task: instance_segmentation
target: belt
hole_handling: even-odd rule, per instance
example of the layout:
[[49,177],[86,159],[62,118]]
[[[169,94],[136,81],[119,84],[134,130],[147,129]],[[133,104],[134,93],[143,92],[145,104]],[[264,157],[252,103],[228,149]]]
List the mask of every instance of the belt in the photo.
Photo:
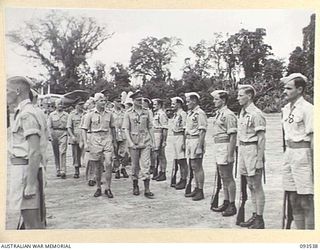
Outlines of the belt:
[[28,159],[23,158],[19,157],[14,157],[16,158],[11,158],[10,160],[12,165],[28,165],[29,163]]
[[286,141],[286,145],[290,148],[311,148],[311,143],[307,141],[293,142],[295,141]]
[[64,131],[68,129],[66,128],[53,128],[53,130],[64,130]]
[[184,131],[179,131],[181,132],[173,132],[173,135],[176,136],[180,135],[184,135]]
[[226,138],[222,138],[216,137],[214,139],[214,143],[218,144],[219,143],[229,143],[230,141],[230,139],[225,137]]
[[91,131],[91,133],[100,134],[109,134],[109,131]]
[[189,139],[199,138],[201,136],[197,135],[186,135],[186,138]]
[[162,133],[162,128],[154,128],[153,132],[154,130],[154,133]]
[[257,145],[258,142],[257,141],[247,142],[240,141],[240,143],[239,141],[240,145],[244,146],[251,145]]

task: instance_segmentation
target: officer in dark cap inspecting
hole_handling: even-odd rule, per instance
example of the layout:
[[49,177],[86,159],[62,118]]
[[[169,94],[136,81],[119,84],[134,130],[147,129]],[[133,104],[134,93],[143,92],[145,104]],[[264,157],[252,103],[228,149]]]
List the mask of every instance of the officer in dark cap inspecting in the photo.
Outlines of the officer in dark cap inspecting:
[[75,102],[75,110],[74,110],[69,114],[67,123],[67,127],[69,135],[69,143],[71,144],[72,148],[73,165],[75,169],[74,179],[75,178],[79,178],[80,172],[79,170],[81,166],[81,157],[83,149],[83,147],[80,147],[81,129],[80,124],[81,126],[81,121],[83,114],[83,107],[84,101],[80,98],[78,98]]
[[150,162],[150,151],[153,146],[154,148],[154,138],[152,124],[152,119],[148,110],[142,107],[143,98],[141,93],[139,90],[134,93],[130,96],[133,100],[133,107],[126,112],[124,117],[123,128],[124,128],[130,153],[132,160],[132,168],[133,190],[133,195],[139,195],[140,193],[138,183],[139,176],[141,175],[144,182],[144,186],[145,190],[144,193],[145,197],[149,198],[153,198],[154,194],[150,190],[150,174],[149,170]]

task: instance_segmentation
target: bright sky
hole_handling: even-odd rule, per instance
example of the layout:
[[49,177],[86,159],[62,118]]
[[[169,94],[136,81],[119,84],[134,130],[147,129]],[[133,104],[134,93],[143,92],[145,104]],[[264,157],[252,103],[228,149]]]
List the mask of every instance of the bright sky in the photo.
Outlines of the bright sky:
[[[291,52],[298,46],[302,46],[302,29],[309,24],[310,16],[313,12],[309,10],[118,10],[96,9],[68,9],[69,15],[83,15],[96,18],[99,24],[106,24],[110,31],[115,32],[115,35],[100,46],[99,50],[93,53],[88,60],[91,65],[98,60],[106,64],[107,69],[115,62],[119,62],[127,66],[130,59],[132,46],[136,46],[140,40],[149,36],[153,36],[159,38],[166,36],[174,36],[182,39],[183,46],[177,49],[177,55],[171,68],[173,78],[180,78],[182,73],[181,69],[185,58],[192,55],[188,48],[189,46],[193,46],[201,40],[211,40],[214,32],[220,32],[234,34],[243,28],[248,30],[253,31],[257,28],[265,28],[267,33],[264,41],[271,46],[276,58],[283,58],[287,60]],[[36,77],[45,72],[39,63],[30,60],[22,56],[25,51],[19,48],[7,39],[6,48],[6,70],[8,76],[17,75],[26,75]],[[49,9],[11,9],[6,9],[6,32],[18,28],[25,20],[29,20],[32,17],[43,16]]]

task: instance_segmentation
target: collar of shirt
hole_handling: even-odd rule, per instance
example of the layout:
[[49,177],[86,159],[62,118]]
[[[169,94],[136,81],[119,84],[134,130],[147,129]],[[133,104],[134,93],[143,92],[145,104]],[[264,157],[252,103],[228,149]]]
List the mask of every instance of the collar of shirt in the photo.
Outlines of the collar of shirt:
[[16,113],[19,109],[19,112],[22,108],[23,110],[23,108],[26,104],[31,103],[30,99],[26,99],[22,101],[18,104],[17,110],[16,108]]
[[198,104],[194,109],[190,110],[189,109],[189,114],[192,114],[197,111],[200,107]]
[[253,112],[256,108],[256,107],[253,102],[246,108],[243,108],[244,113],[249,113]]
[[102,112],[98,111],[97,108],[94,108],[93,111],[94,113],[103,114],[108,112],[104,109],[103,108]]
[[304,99],[302,95],[301,97],[299,97],[296,101],[293,106],[290,105],[289,107],[292,109],[297,107],[301,105],[303,105]]
[[177,110],[176,113],[177,116],[181,114],[183,112],[183,108],[182,110],[181,108]]

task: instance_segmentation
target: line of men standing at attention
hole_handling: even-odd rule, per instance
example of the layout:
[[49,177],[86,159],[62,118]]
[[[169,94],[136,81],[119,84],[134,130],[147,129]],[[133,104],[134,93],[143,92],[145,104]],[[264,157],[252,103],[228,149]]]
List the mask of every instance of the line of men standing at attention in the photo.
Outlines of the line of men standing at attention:
[[[97,93],[86,101],[78,99],[74,110],[68,115],[63,109],[62,100],[56,100],[56,110],[49,115],[46,127],[44,114],[29,101],[36,98],[37,94],[29,95],[33,82],[23,77],[8,78],[7,95],[8,105],[17,107],[12,126],[12,141],[10,149],[10,160],[15,178],[21,178],[21,181],[11,181],[13,195],[9,197],[21,212],[21,218],[25,228],[43,228],[44,195],[43,190],[43,178],[39,178],[39,170],[46,167],[46,142],[49,137],[53,148],[57,177],[66,178],[66,153],[68,137],[72,147],[73,165],[75,169],[74,178],[79,178],[81,166],[85,166],[89,186],[98,185],[93,197],[102,196],[102,184],[105,183],[104,193],[109,199],[114,196],[111,190],[112,171],[114,170],[116,179],[129,177],[126,168],[131,160],[132,191],[135,196],[140,195],[139,178],[143,181],[145,198],[153,199],[156,195],[150,190],[150,179],[157,181],[165,181],[167,169],[166,148],[169,128],[163,100],[158,98],[151,101],[138,90],[130,95],[122,105],[120,97],[114,97],[112,107],[107,104],[107,99],[104,93]],[[226,90],[216,90],[211,93],[216,110],[213,123],[208,125],[206,114],[199,106],[200,96],[197,92],[185,93],[184,97],[178,96],[171,98],[171,104],[174,111],[172,122],[174,165],[171,177],[175,177],[179,168],[180,179],[177,183],[171,178],[171,186],[178,190],[185,189],[185,197],[198,201],[204,199],[203,191],[205,176],[203,165],[203,160],[206,150],[213,150],[214,160],[213,165],[222,181],[224,200],[220,206],[211,205],[211,210],[226,216],[234,216],[238,212],[235,204],[236,196],[236,185],[233,175],[235,162],[237,162],[240,174],[248,185],[251,194],[252,216],[246,221],[241,221],[238,225],[252,229],[265,229],[263,216],[265,204],[265,197],[262,181],[264,174],[266,121],[262,111],[254,105],[255,89],[250,85],[239,85],[237,100],[242,107],[238,117],[227,107],[229,95]],[[284,205],[291,207],[293,218],[297,229],[314,229],[314,208],[313,151],[313,105],[304,100],[303,94],[307,84],[307,78],[298,72],[281,79],[285,86],[284,93],[289,103],[283,108],[282,120],[286,150],[283,169],[283,183],[286,201]],[[207,148],[205,142],[208,126],[213,126],[213,147]],[[188,111],[182,110],[185,103]],[[153,104],[153,111],[149,108]]]

